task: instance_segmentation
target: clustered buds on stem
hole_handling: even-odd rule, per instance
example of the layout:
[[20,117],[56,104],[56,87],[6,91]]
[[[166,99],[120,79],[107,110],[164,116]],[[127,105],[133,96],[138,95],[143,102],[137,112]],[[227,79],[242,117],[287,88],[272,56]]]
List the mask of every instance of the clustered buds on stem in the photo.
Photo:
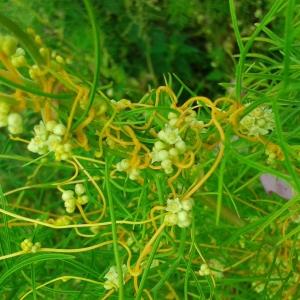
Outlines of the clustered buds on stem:
[[184,154],[186,150],[186,144],[182,139],[179,133],[179,129],[175,127],[177,122],[177,115],[171,112],[168,116],[169,122],[162,130],[158,132],[158,136],[159,140],[155,142],[154,146],[151,153],[152,163],[160,162],[162,168],[166,174],[171,174],[173,171],[173,162],[178,159],[179,155]]
[[200,276],[206,276],[211,275],[217,278],[222,278],[223,276],[223,272],[224,268],[223,264],[219,261],[215,259],[210,259],[208,263],[205,263],[201,264],[200,269],[198,272]]
[[116,164],[116,170],[120,172],[127,172],[129,177],[129,179],[133,180],[137,180],[139,178],[140,174],[139,169],[138,169],[134,167],[130,166],[130,163],[128,159],[124,159],[122,160]]
[[36,253],[41,247],[41,243],[37,242],[33,244],[34,243],[30,240],[32,239],[26,239],[22,241],[20,245],[22,250],[26,253]]
[[56,160],[60,161],[61,160],[67,160],[71,156],[71,152],[72,148],[70,141],[64,142],[63,137],[66,131],[66,127],[62,124],[52,120],[53,121],[49,121],[45,124],[41,121],[39,124],[34,126],[34,130],[35,136],[31,140],[27,147],[29,151],[42,155],[48,152],[54,152]]
[[192,213],[191,211],[194,204],[194,203],[193,199],[189,199],[181,201],[180,202],[179,198],[174,198],[176,199],[169,199],[167,200],[167,204],[166,211],[168,212],[165,217],[164,221],[166,225],[170,226],[177,225],[182,228],[184,228],[190,226],[192,219]]
[[[118,274],[116,266],[112,266],[109,270],[104,277],[106,280],[104,283],[104,288],[107,290],[114,289],[118,289],[119,287],[119,274]],[[127,266],[123,264],[122,266],[123,280],[123,284],[125,281],[124,279],[127,273]]]
[[11,107],[5,102],[0,102],[0,127],[7,127],[9,133],[13,135],[17,135],[22,133],[23,131],[23,121],[22,117],[19,113],[13,112],[11,112]]
[[76,204],[79,205],[83,205],[87,204],[89,200],[87,195],[85,195],[85,189],[83,185],[83,184],[79,184],[81,183],[75,185],[75,194],[73,190],[67,190],[63,191],[62,196],[62,200],[64,201],[64,205],[67,213],[72,213],[74,212],[76,208]]
[[271,109],[264,105],[260,105],[251,111],[251,112],[241,119],[240,124],[240,126],[241,132],[249,136],[253,136],[266,135],[272,131],[274,130],[275,126],[274,115]]

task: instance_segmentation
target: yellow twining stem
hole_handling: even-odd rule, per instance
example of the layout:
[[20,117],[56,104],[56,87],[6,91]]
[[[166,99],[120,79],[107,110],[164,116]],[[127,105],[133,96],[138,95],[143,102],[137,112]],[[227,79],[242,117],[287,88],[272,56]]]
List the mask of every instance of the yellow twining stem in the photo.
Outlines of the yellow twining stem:
[[67,125],[66,132],[64,136],[64,141],[66,141],[69,137],[70,130],[72,125],[72,123],[76,109],[78,105],[78,102],[82,99],[80,98],[86,97],[86,92],[83,88],[79,87],[78,90],[78,92],[73,102],[71,109],[70,114],[67,121]]
[[12,64],[8,56],[4,54],[4,53],[0,51],[0,60],[9,72],[12,80],[15,82],[20,82],[21,80],[21,76],[17,70]]
[[84,148],[85,150],[89,150],[88,141],[88,139],[86,135],[83,130],[88,124],[92,122],[95,117],[95,109],[93,108],[92,107],[87,118],[78,126],[76,130],[76,134],[77,140],[80,146]]
[[85,173],[88,178],[92,183],[96,189],[103,203],[102,212],[98,219],[96,220],[98,221],[102,219],[106,212],[106,209],[107,205],[105,197],[101,189],[98,184],[97,184],[95,180],[90,174],[81,164],[76,157],[73,157],[74,160],[81,170]]

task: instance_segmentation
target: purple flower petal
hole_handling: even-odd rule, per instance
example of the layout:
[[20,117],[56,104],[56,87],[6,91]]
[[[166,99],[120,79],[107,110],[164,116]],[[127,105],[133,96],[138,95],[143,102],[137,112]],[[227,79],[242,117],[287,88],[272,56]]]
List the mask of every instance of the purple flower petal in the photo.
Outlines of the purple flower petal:
[[260,180],[264,188],[266,193],[270,194],[276,190],[276,178],[270,174],[264,174],[260,176]]
[[270,194],[274,193],[283,198],[287,200],[289,200],[294,196],[294,192],[292,186],[284,180],[282,179],[277,178],[277,177],[267,173],[260,176],[260,180],[266,192],[266,193]]
[[277,179],[276,184],[276,193],[283,198],[288,200],[292,198],[293,196],[293,190],[290,185],[282,180]]

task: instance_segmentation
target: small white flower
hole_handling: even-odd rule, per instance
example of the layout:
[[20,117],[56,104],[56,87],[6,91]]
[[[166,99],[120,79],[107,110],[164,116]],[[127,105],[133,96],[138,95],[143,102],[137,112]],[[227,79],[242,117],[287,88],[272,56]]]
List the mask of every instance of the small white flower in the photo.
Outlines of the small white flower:
[[154,147],[153,149],[158,151],[162,150],[166,148],[166,145],[161,141],[157,141],[154,143]]
[[133,169],[130,170],[129,175],[129,179],[133,180],[137,180],[138,179],[140,174],[138,169],[133,168]]
[[166,211],[173,213],[177,213],[181,211],[182,207],[181,200],[180,202],[179,198],[174,198],[176,199],[169,199],[167,200],[167,204]]
[[191,219],[191,214],[183,210],[177,213],[178,219],[178,223],[177,225],[182,228],[185,228],[190,226],[192,220]]
[[17,48],[15,54],[11,56],[11,61],[12,65],[16,67],[17,68],[21,67],[26,66],[26,63],[25,52],[23,48]]
[[71,198],[69,199],[68,199],[64,201],[64,205],[66,209],[67,213],[73,213],[75,211],[76,207],[76,200],[75,198]]
[[75,193],[79,196],[83,195],[85,192],[85,188],[83,184],[79,183],[75,185]]
[[161,150],[157,153],[157,157],[158,161],[162,161],[168,159],[169,155],[169,154],[167,150]]
[[46,143],[50,151],[56,151],[57,147],[61,145],[62,139],[60,136],[53,134],[51,134],[48,138]]
[[175,146],[179,153],[182,154],[186,151],[186,145],[184,141],[180,139],[180,140],[176,142]]
[[160,139],[170,145],[172,145],[174,144],[180,139],[179,132],[178,128],[172,128],[171,126],[167,125],[166,125],[164,129],[159,132],[158,135],[159,139]]
[[[119,287],[119,276],[117,270],[118,269],[114,266],[111,266],[109,270],[104,277],[106,280],[104,283],[104,288],[107,290],[114,289],[118,289]],[[124,279],[127,273],[127,269],[126,265],[122,265],[123,281],[124,284]]]
[[12,134],[17,135],[15,134],[19,134],[23,132],[23,120],[21,115],[17,113],[10,113],[8,116],[7,121],[8,127],[8,131]]
[[64,135],[66,131],[66,127],[62,124],[57,124],[53,129],[53,133],[59,136],[63,136]]
[[29,70],[29,76],[34,80],[36,80],[40,78],[43,74],[42,70],[36,65],[33,65]]
[[64,160],[68,160],[70,158],[71,154],[71,145],[68,143],[64,144],[62,144],[58,145],[55,149],[55,159],[58,161]]
[[12,126],[8,126],[8,130],[10,134],[15,135],[21,134],[23,131],[23,127],[21,126],[16,126],[10,125]]
[[165,161],[164,159],[161,163],[161,166],[164,170],[166,174],[171,174],[173,171],[172,164],[171,160],[167,159]]
[[87,204],[89,200],[88,196],[86,195],[81,195],[83,196],[79,196],[76,201],[78,204],[83,205]]
[[48,147],[45,140],[41,139],[38,135],[30,140],[30,142],[27,147],[28,150],[34,153],[36,153],[40,155],[42,155],[48,152]]
[[185,210],[181,210],[177,212],[178,220],[179,221],[185,221],[188,217],[188,212],[184,211]]
[[210,270],[207,264],[205,263],[201,265],[200,268],[199,272],[198,272],[200,276],[206,276],[210,274]]
[[118,163],[116,165],[116,169],[121,172],[124,171],[126,171],[130,166],[129,161],[128,159],[124,159],[122,160]]
[[49,121],[45,124],[46,130],[53,133],[53,131],[57,124],[57,122],[53,120],[52,120],[50,121]]
[[164,219],[165,224],[168,226],[173,226],[177,224],[178,220],[177,214],[173,213],[170,213],[166,214],[166,215]]
[[33,244],[31,240],[30,239],[26,239],[22,241],[20,245],[22,250],[27,253],[31,252],[31,251]]
[[153,151],[150,155],[152,159],[151,162],[154,163],[155,162],[159,162],[160,161],[159,158],[158,153],[160,152],[156,151]]
[[41,247],[41,243],[40,242],[36,242],[32,247],[31,250],[32,254],[33,253],[39,252],[38,251]]
[[184,211],[188,211],[192,210],[194,204],[194,200],[191,198],[188,199],[181,202],[182,209],[186,210]]
[[171,148],[169,151],[169,155],[172,157],[177,157],[179,153],[177,149],[175,148]]
[[74,191],[70,190],[65,190],[67,191],[63,191],[62,196],[62,200],[66,201],[70,199],[73,199],[74,197]]
[[46,128],[43,122],[41,120],[40,123],[34,126],[35,137],[36,136],[37,136],[42,139],[45,140],[47,139],[48,135],[47,129]]

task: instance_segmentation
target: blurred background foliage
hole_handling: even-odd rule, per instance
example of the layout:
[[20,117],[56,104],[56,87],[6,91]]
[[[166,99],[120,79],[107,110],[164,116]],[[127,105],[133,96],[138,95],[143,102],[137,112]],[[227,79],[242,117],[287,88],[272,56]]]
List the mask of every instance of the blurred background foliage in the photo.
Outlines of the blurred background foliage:
[[[189,87],[196,93],[213,98],[226,93],[219,83],[234,81],[235,64],[232,55],[237,53],[236,43],[231,24],[228,0],[208,0],[94,0],[93,2],[101,34],[101,85],[106,86],[109,94],[117,99],[122,97],[139,98],[150,88],[164,83],[163,76],[169,73],[174,73]],[[86,80],[90,80],[93,67],[93,42],[90,25],[87,19],[83,3],[79,0],[0,0],[0,10],[12,18],[24,28],[30,27],[34,28],[48,46],[56,50],[73,62],[70,66],[76,74]],[[255,22],[258,22],[271,4],[273,0],[258,0],[256,1],[236,1],[240,28],[244,36],[253,31]]]

